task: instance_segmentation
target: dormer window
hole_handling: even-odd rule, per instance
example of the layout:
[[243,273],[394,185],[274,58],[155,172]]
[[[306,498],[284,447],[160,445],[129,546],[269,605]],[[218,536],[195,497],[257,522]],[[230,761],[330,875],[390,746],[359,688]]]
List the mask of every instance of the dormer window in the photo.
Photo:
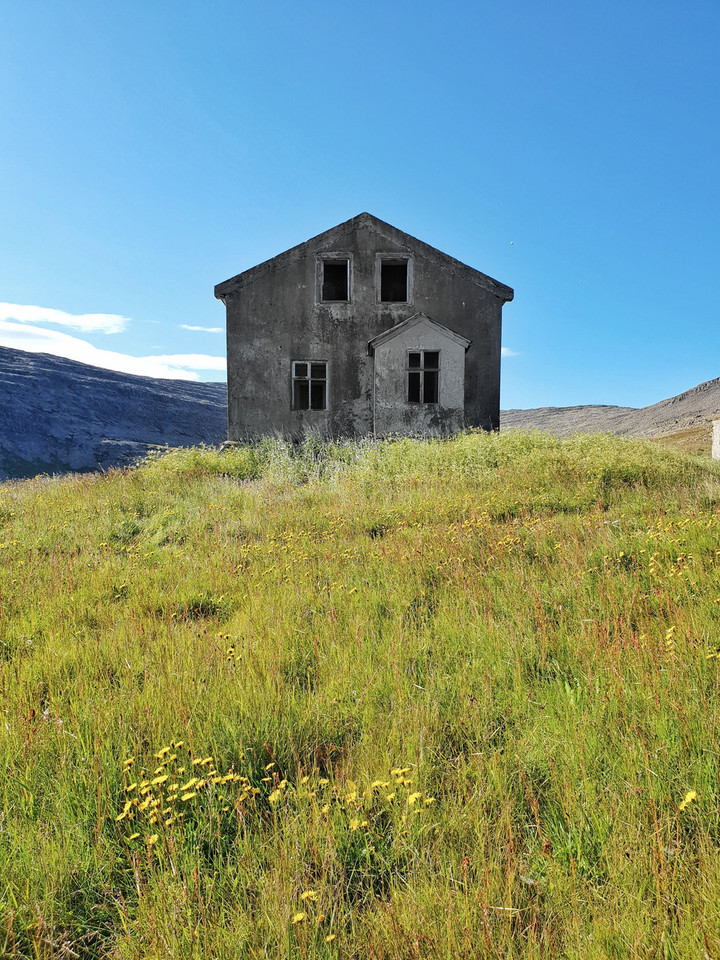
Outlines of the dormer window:
[[349,258],[331,258],[321,260],[321,302],[348,302],[350,298],[349,293]]

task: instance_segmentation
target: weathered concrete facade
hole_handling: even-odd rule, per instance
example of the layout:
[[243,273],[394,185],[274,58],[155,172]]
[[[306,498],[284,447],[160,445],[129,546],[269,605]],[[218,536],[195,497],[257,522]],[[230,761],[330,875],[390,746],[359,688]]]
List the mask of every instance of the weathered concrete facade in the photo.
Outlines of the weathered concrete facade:
[[513,290],[365,212],[215,287],[215,294],[227,307],[227,329],[229,438],[235,440],[276,431],[298,437],[310,430],[331,436],[452,431],[464,425],[498,429],[502,305],[513,298]]

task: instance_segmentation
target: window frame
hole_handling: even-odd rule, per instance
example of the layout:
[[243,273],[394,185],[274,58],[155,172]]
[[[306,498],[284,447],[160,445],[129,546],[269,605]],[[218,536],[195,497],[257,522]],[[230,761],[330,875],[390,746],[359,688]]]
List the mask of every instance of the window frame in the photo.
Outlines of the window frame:
[[[384,307],[401,306],[412,304],[414,291],[414,260],[413,255],[394,252],[380,252],[376,254],[375,273],[375,280],[376,302]],[[399,264],[400,263],[407,263],[406,300],[382,300],[382,268],[384,262]]]
[[[423,348],[407,349],[406,358],[405,397],[407,404],[420,405],[436,405],[440,403],[441,369],[441,351],[437,349],[430,350]],[[436,400],[425,400],[425,373],[434,373],[436,377]],[[419,400],[411,399],[410,383],[411,373],[419,376]],[[437,354],[437,362],[435,366],[425,367],[425,354]],[[410,359],[412,355],[419,355],[420,361],[417,366],[411,364]]]
[[[322,412],[328,410],[329,390],[329,364],[327,360],[315,359],[299,359],[290,361],[290,409],[294,412]],[[324,403],[322,407],[312,406],[313,384],[322,383],[324,387]],[[308,406],[300,406],[296,404],[296,384],[307,383]],[[307,369],[306,376],[296,376],[296,369],[297,365],[305,365]],[[324,366],[324,377],[313,376],[313,367]]]
[[[353,259],[351,253],[339,251],[334,252],[323,254],[318,254],[316,260],[316,303],[319,305],[347,304],[352,302],[353,268]],[[324,279],[325,263],[338,262],[343,260],[347,266],[347,299],[341,300],[327,300],[323,298]]]

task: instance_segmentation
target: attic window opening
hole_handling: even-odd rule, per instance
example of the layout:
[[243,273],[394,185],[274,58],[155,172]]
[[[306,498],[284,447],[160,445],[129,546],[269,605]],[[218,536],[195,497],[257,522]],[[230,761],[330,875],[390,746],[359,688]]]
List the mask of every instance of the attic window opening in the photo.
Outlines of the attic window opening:
[[380,302],[408,302],[408,261],[397,259],[382,259],[380,273]]
[[327,410],[327,362],[309,361],[292,361],[292,410]]
[[407,398],[409,403],[439,403],[439,351],[416,351],[408,353],[407,382]]
[[321,298],[323,302],[347,302],[349,298],[349,259],[330,259],[322,261],[322,285]]

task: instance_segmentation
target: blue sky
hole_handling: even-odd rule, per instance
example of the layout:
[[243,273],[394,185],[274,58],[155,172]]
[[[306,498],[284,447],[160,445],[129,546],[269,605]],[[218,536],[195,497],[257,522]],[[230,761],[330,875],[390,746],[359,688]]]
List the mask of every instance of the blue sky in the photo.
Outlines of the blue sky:
[[365,209],[515,288],[515,301],[504,308],[502,402],[505,408],[586,403],[648,404],[720,375],[719,289],[720,7],[716,0],[606,0],[601,4],[562,0],[333,1],[231,2],[227,0],[28,0],[4,5],[0,70],[0,344],[52,352],[116,368],[157,375],[224,379],[224,308],[213,296],[213,285]]

